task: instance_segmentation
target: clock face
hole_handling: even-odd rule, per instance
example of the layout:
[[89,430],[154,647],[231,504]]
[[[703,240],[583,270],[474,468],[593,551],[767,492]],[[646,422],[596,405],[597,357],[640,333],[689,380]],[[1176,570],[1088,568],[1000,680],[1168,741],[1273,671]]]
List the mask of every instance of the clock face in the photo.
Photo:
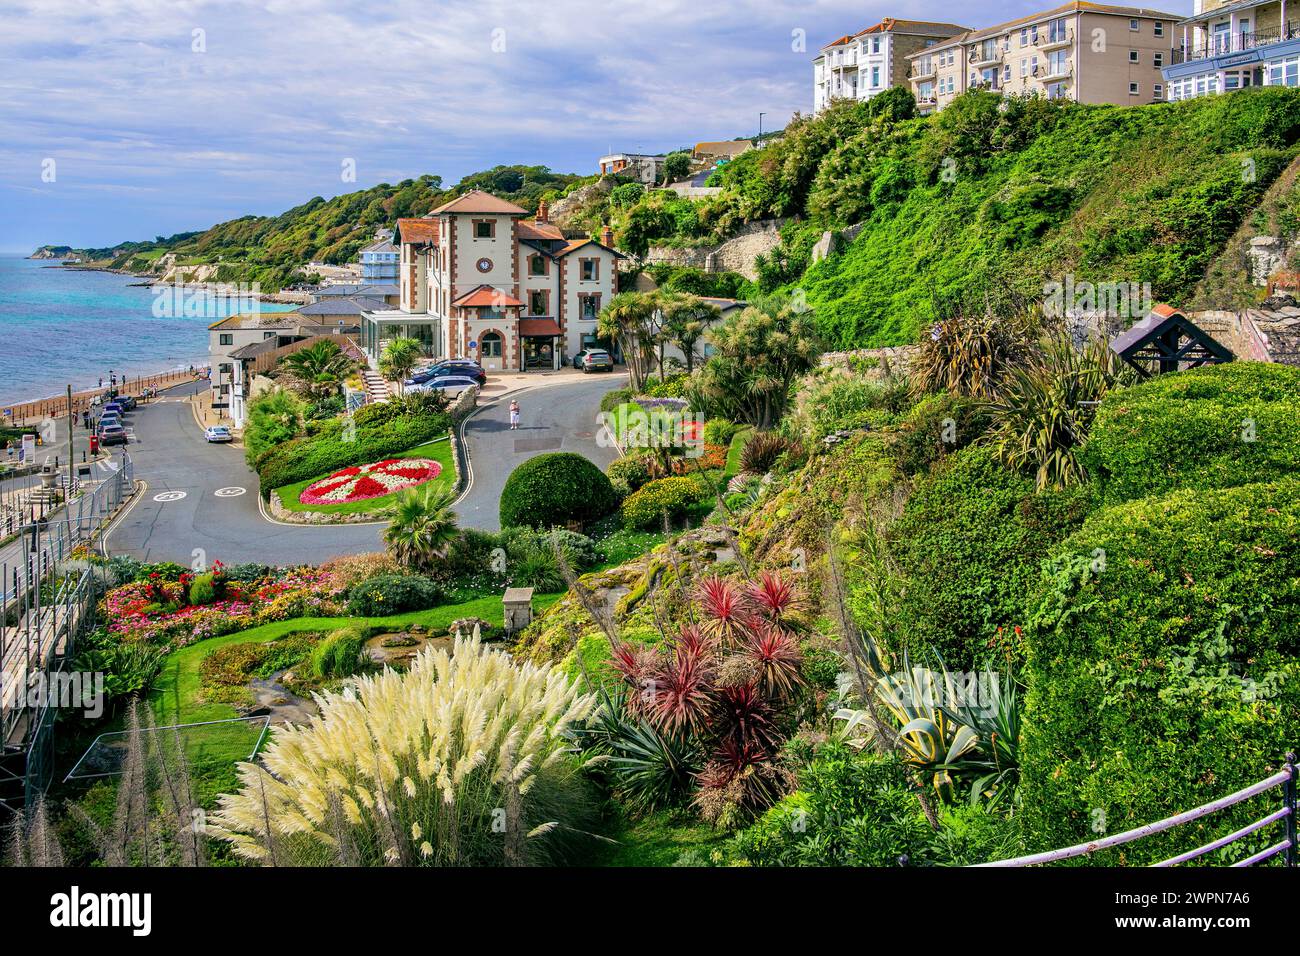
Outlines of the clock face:
[[484,257],[477,261],[476,266],[479,271],[485,273],[490,271],[493,267],[493,263],[491,259]]

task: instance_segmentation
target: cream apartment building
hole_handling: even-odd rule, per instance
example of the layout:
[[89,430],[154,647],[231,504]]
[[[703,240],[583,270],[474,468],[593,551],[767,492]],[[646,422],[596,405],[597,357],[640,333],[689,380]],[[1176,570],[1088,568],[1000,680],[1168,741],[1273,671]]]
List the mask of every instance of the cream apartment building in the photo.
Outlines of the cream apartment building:
[[482,191],[471,191],[433,210],[426,218],[399,219],[395,239],[400,249],[400,306],[397,310],[367,312],[362,315],[360,344],[371,363],[377,363],[388,340],[397,337],[416,338],[431,358],[474,358],[487,370],[559,369],[580,350],[595,344],[598,313],[618,290],[617,263],[625,257],[613,248],[610,232],[596,238],[566,238],[550,220],[546,202],[540,202],[536,217],[529,220],[525,209]]
[[1232,3],[1222,0],[1196,0],[1193,15],[1178,22],[1175,28],[1179,49],[1164,73],[1169,100],[1177,100],[1263,85],[1300,86],[1300,22],[1292,23],[1291,16],[1300,21],[1300,0],[1292,0],[1290,12],[1286,0],[1251,1]]
[[970,29],[950,23],[885,18],[880,22],[852,35],[843,36],[822,48],[814,63],[814,109],[819,112],[837,98],[866,100],[892,86],[906,86],[908,81],[908,56]]
[[941,109],[962,93],[977,88],[1014,95],[1070,99],[1078,102],[1133,105],[1166,99],[1166,83],[1162,70],[1170,65],[1176,41],[1174,26],[1179,16],[1146,8],[1114,6],[1077,1],[1001,24],[964,33],[909,56],[911,88],[923,113]]

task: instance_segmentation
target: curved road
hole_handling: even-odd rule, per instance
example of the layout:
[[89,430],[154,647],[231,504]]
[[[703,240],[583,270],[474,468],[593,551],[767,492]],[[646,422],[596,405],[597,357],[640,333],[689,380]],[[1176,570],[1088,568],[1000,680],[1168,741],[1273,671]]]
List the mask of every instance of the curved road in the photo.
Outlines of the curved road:
[[[140,406],[131,417],[135,438],[129,447],[137,478],[144,479],[148,486],[114,525],[106,540],[110,553],[123,553],[148,561],[173,561],[190,566],[199,550],[205,563],[317,564],[337,555],[381,550],[381,524],[294,526],[270,521],[259,510],[256,475],[245,465],[242,450],[205,442],[187,398],[206,382],[170,389],[152,404]],[[549,450],[579,451],[604,468],[617,454],[597,439],[596,418],[601,394],[622,384],[622,378],[604,375],[548,384],[539,376],[539,383],[501,398],[488,398],[462,428],[471,459],[472,485],[456,507],[463,526],[496,530],[500,492],[510,471],[523,460]],[[517,397],[522,407],[522,427],[513,433],[508,429],[508,397]]]

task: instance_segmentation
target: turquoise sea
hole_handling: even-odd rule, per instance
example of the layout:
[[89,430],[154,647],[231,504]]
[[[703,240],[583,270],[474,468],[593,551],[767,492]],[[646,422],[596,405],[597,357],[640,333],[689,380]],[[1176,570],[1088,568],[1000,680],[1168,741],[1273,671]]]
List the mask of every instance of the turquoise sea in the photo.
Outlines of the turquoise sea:
[[[69,384],[76,390],[95,387],[101,376],[107,382],[110,371],[130,377],[207,364],[208,324],[241,309],[240,300],[199,294],[169,295],[165,308],[158,308],[158,296],[136,276],[70,269],[53,260],[29,260],[18,255],[0,255],[0,405],[61,395]],[[291,311],[295,306],[260,304],[262,311]]]

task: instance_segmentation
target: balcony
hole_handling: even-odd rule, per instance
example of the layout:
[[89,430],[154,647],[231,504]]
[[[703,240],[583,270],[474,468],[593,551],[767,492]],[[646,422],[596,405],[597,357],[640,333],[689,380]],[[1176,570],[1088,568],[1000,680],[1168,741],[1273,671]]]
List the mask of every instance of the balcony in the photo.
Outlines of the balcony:
[[1000,48],[973,48],[968,55],[968,65],[974,67],[991,66],[1002,62],[1004,54]]
[[909,75],[910,79],[922,80],[935,77],[937,74],[937,67],[932,64],[927,67],[919,63],[914,63],[911,68]]
[[1058,66],[1044,65],[1034,69],[1034,75],[1041,81],[1045,83],[1061,81],[1071,79],[1073,72],[1072,64],[1066,63]]
[[1034,41],[1035,49],[1046,51],[1074,44],[1074,31],[1069,30],[1039,34]]
[[1285,30],[1278,29],[1215,37],[1211,37],[1207,46],[1189,51],[1177,50],[1171,51],[1169,65],[1206,60],[1249,52],[1289,41],[1300,39],[1300,24],[1288,22]]

